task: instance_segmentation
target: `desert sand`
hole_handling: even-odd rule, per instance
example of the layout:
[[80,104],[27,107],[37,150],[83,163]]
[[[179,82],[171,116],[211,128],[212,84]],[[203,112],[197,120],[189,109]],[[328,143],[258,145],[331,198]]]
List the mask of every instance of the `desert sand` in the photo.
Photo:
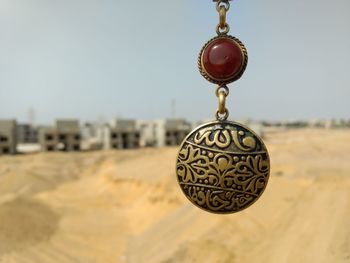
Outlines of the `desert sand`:
[[270,152],[272,171],[267,189],[258,202],[242,212],[229,215],[216,215],[207,213],[190,204],[177,185],[175,169],[176,148],[148,149],[120,151],[102,151],[79,153],[43,153],[0,157],[0,263],[106,263],[129,262],[134,263],[151,262],[173,263],[177,262],[240,263],[250,262],[259,263],[291,263],[300,262],[337,263],[350,262],[350,130],[319,130],[294,130],[270,132],[266,135],[266,143]]

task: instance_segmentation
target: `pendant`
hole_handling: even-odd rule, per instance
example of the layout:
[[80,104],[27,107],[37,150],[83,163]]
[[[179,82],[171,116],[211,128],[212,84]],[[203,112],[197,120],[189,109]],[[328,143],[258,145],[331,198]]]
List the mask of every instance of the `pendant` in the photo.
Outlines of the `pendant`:
[[269,156],[266,148],[262,140],[250,129],[238,123],[227,121],[214,121],[203,125],[197,128],[188,135],[181,144],[176,165],[176,170],[178,182],[183,192],[190,201],[195,205],[209,212],[218,213],[232,213],[245,209],[256,201],[262,194],[266,186],[269,176]]
[[216,121],[210,122],[196,128],[183,140],[177,157],[176,174],[179,185],[186,197],[196,206],[208,212],[222,214],[236,213],[250,206],[261,196],[265,189],[269,178],[270,162],[268,151],[261,138],[250,129],[242,124],[227,120],[229,114],[225,104],[226,98],[229,94],[228,84],[239,79],[243,74],[246,68],[248,60],[247,50],[241,41],[234,37],[227,35],[229,27],[226,21],[226,13],[229,8],[228,0],[222,1],[218,0],[217,9],[220,15],[220,22],[217,28],[218,35],[207,42],[201,50],[198,60],[199,71],[207,80],[218,85],[215,92],[219,102],[218,108],[216,112]]

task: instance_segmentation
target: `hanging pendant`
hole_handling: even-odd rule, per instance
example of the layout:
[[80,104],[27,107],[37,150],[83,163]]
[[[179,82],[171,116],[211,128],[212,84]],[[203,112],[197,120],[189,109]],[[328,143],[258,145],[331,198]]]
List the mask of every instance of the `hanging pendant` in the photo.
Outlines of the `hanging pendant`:
[[235,37],[227,35],[229,27],[226,21],[226,13],[229,8],[229,1],[217,1],[217,9],[220,15],[220,22],[217,28],[218,35],[206,43],[199,54],[198,63],[200,73],[209,81],[219,85],[215,91],[219,101],[219,105],[216,114],[216,121],[210,122],[196,128],[185,138],[180,147],[176,165],[176,173],[179,185],[187,198],[195,205],[208,212],[226,214],[240,211],[250,206],[263,194],[269,178],[270,164],[268,152],[261,138],[246,126],[227,120],[228,114],[225,104],[229,91],[227,84],[237,80],[242,76],[246,68],[248,60],[247,51],[242,42]]
[[183,192],[190,201],[197,206],[209,212],[218,213],[232,213],[245,209],[256,201],[262,194],[266,186],[269,175],[269,158],[267,150],[262,140],[250,129],[238,123],[227,121],[214,121],[203,125],[197,128],[189,134],[181,144],[178,156],[176,171],[179,184]]

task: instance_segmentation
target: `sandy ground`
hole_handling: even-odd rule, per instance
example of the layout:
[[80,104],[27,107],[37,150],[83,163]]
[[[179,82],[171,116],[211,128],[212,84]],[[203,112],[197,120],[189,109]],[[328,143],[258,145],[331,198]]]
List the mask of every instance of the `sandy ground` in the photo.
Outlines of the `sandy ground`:
[[61,263],[70,262],[79,263],[154,262],[173,263],[177,262],[240,263],[244,262],[265,263],[314,262],[337,263],[350,262],[350,131],[300,130],[271,133],[267,134],[267,146],[270,152],[272,164],[272,173],[268,187],[259,201],[245,211],[230,215],[213,215],[200,210],[189,203],[177,185],[174,168],[177,149],[172,148],[125,151],[107,151],[69,154],[59,153],[46,153],[17,156],[0,156],[0,263]]

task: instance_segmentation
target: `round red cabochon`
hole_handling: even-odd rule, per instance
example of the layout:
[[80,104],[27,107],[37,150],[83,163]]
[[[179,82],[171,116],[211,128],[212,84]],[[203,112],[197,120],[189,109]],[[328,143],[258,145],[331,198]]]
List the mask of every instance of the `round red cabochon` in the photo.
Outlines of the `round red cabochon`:
[[202,63],[205,70],[209,76],[217,80],[226,80],[232,78],[238,74],[241,70],[244,58],[242,51],[238,43],[231,39],[227,38],[218,38],[209,43],[203,52],[202,59]]

